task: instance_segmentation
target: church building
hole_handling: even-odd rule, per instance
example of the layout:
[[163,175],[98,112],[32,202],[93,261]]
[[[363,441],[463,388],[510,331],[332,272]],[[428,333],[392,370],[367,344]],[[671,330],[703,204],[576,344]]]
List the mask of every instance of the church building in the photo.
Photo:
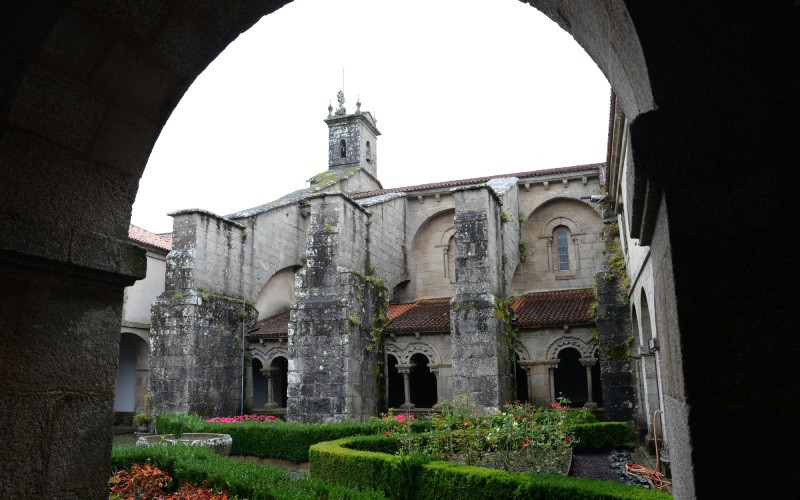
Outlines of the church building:
[[378,178],[378,130],[374,117],[357,103],[354,113],[348,113],[340,92],[338,109],[328,108],[328,169],[308,180],[309,186],[266,204],[224,216],[197,209],[175,211],[172,248],[166,260],[165,290],[152,305],[150,383],[155,413],[176,412],[222,415],[260,409],[286,415],[287,420],[326,422],[368,418],[387,408],[420,410],[465,393],[479,409],[494,409],[515,398],[543,406],[563,395],[576,405],[603,406],[593,306],[596,269],[606,263],[602,201],[606,192],[605,163],[523,172],[384,189]]

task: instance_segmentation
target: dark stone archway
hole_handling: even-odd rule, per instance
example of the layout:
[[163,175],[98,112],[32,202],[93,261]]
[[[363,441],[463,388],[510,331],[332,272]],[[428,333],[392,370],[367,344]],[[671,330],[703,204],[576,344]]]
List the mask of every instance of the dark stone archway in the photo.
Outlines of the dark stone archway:
[[[786,415],[752,409],[789,407],[798,393],[775,381],[793,381],[792,330],[797,269],[783,239],[752,236],[784,234],[790,223],[798,177],[796,139],[800,134],[800,25],[797,2],[696,2],[682,8],[658,2],[530,0],[577,39],[609,79],[630,126],[632,189],[628,195],[632,234],[651,246],[656,286],[653,313],[660,335],[665,374],[663,401],[677,497],[782,494],[780,482],[750,474],[750,459],[761,452],[765,428],[792,428]],[[28,2],[16,0],[0,6],[0,282],[0,311],[5,319],[0,334],[0,428],[17,439],[0,451],[0,496],[106,498],[109,468],[110,434],[123,287],[144,276],[145,252],[128,244],[126,234],[137,183],[161,127],[191,82],[236,36],[286,1],[234,2]],[[789,444],[772,440],[770,454],[775,461],[790,463]],[[720,483],[719,477],[747,477],[748,481]]]

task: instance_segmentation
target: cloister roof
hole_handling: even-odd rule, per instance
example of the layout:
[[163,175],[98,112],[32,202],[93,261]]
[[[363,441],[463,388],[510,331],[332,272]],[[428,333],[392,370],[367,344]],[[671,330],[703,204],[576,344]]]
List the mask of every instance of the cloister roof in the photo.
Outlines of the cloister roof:
[[263,338],[274,338],[287,336],[288,332],[289,310],[288,310],[256,323],[255,327],[248,332],[247,336],[254,339]]
[[[516,315],[517,327],[530,328],[555,325],[591,323],[593,320],[590,308],[595,299],[592,289],[571,290],[536,292],[512,298],[511,305]],[[413,332],[441,332],[450,330],[450,298],[420,299],[414,303],[390,304],[389,309],[390,321],[385,328],[386,333]],[[274,338],[288,335],[289,310],[259,322],[248,334],[248,338]]]
[[170,251],[172,246],[172,234],[156,234],[139,227],[131,224],[129,227],[129,238],[133,241],[167,251]]

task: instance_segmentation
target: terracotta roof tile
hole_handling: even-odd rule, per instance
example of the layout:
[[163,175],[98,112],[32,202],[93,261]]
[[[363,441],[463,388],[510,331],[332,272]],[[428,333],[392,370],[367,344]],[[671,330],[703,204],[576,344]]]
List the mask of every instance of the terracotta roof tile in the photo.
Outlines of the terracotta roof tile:
[[514,299],[512,307],[517,315],[517,327],[528,327],[582,323],[589,323],[593,321],[589,308],[595,299],[592,289],[573,290],[542,292],[527,294]]
[[598,163],[539,170],[506,174],[495,175],[465,179],[445,181],[411,186],[386,189],[357,193],[350,195],[354,199],[361,199],[390,193],[401,192],[408,192],[447,188],[473,184],[478,184],[483,183],[495,178],[515,177],[522,178],[528,178],[553,174],[566,173],[601,168],[605,163]]
[[136,242],[158,248],[163,250],[170,251],[172,246],[172,234],[156,234],[134,225],[129,225],[129,239],[130,239]]
[[405,312],[410,308],[415,306],[415,303],[409,303],[405,304],[389,304],[389,319],[393,319]]
[[248,338],[256,339],[261,338],[275,338],[289,335],[288,334],[288,327],[290,310],[287,310],[283,312],[259,322],[247,334]]
[[[396,305],[398,312],[396,316],[392,316],[392,307],[390,304],[390,316],[392,319],[385,329],[386,332],[430,331],[450,331],[450,298],[438,298],[432,299],[420,300],[411,304],[406,304]],[[402,313],[400,307],[397,306],[402,306]]]

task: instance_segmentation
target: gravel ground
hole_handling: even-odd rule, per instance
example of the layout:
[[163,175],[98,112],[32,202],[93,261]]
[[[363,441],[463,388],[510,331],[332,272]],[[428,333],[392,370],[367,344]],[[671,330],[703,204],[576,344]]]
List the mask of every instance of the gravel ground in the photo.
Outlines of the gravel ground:
[[614,450],[610,452],[592,453],[577,453],[573,455],[573,466],[571,475],[575,477],[592,479],[611,480],[633,485],[649,488],[649,484],[646,480],[628,475],[625,471],[625,463],[633,461],[631,453],[625,450]]

